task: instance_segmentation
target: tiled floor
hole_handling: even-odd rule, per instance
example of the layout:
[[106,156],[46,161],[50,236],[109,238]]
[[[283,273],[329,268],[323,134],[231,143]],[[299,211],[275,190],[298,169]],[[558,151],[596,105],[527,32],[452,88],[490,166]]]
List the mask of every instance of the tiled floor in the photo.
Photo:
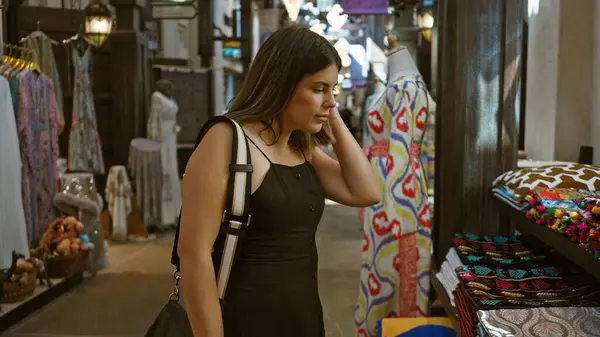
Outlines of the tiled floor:
[[[26,319],[1,336],[10,337],[81,337],[102,336],[119,337],[142,336],[168,297],[172,284],[172,267],[168,264],[173,236],[168,236],[149,243],[114,245],[110,250],[111,268],[103,272]],[[358,287],[361,231],[359,222],[354,209],[336,205],[328,205],[317,238],[320,254],[320,285],[328,337],[353,337],[353,312]]]

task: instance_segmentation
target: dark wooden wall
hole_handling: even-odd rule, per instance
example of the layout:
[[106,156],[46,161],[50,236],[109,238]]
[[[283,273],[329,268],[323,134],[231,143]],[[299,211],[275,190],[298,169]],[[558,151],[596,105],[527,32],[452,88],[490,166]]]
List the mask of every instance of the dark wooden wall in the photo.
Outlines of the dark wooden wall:
[[488,189],[495,177],[516,166],[518,145],[517,117],[519,112],[518,92],[521,88],[521,67],[518,61],[522,61],[523,13],[522,0],[454,0],[439,2],[439,72],[437,96],[436,138],[435,229],[434,237],[436,262],[440,264],[449,248],[452,235],[457,232],[470,232],[488,234],[508,234],[511,229],[507,220],[502,219]]

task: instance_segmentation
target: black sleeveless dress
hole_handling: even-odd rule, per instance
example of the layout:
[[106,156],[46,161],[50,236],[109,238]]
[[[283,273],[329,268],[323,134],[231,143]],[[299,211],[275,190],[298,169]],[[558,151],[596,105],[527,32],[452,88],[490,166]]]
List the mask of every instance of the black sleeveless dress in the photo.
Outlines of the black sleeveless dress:
[[228,315],[235,317],[235,323],[225,320],[225,337],[325,337],[322,307],[318,291],[317,273],[318,257],[315,242],[315,234],[324,210],[325,202],[324,190],[311,163],[307,161],[297,166],[287,166],[273,163],[259,147],[252,142],[269,162],[270,166],[260,187],[252,194],[250,207],[251,221],[239,258],[235,262],[235,269],[230,276],[226,296]]

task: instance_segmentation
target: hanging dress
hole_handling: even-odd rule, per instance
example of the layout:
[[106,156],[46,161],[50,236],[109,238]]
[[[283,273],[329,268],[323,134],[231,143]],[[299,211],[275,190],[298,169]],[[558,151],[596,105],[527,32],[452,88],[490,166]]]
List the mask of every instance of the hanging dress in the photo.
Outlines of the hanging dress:
[[179,109],[175,101],[159,92],[152,93],[150,117],[148,123],[148,138],[155,141],[159,142],[161,147],[161,160],[163,171],[163,179],[161,195],[161,207],[162,209],[160,223],[157,225],[163,226],[176,224],[182,202],[181,189],[177,155],[177,135],[179,127],[176,123],[177,113]]
[[420,76],[404,76],[390,82],[375,108],[368,113],[368,124],[373,143],[369,151],[370,161],[382,189],[381,203],[365,209],[361,272],[358,302],[355,311],[355,321],[358,337],[377,337],[377,326],[381,319],[389,317],[418,317],[427,315],[430,283],[431,237],[430,209],[427,200],[427,185],[421,162],[421,148],[428,117],[427,92]]
[[58,70],[53,51],[53,44],[51,39],[44,33],[38,30],[31,33],[24,41],[25,46],[33,50],[33,59],[40,68],[41,72],[50,78],[53,85],[55,97],[57,104],[57,114],[60,128],[64,127],[63,100],[62,87]]
[[18,75],[19,79],[17,123],[22,161],[22,190],[23,204],[29,239],[33,244],[37,244],[37,240],[43,235],[47,227],[55,218],[53,203],[53,198],[58,189],[58,176],[57,163],[59,150],[58,143],[58,109],[51,80],[43,74],[39,74],[23,69]]
[[97,124],[94,101],[89,70],[91,47],[88,46],[81,56],[76,47],[71,49],[74,72],[73,102],[72,121],[69,137],[69,147],[68,162],[69,170],[73,172],[84,172],[100,174],[105,174],[105,168],[101,145],[97,128]]
[[117,165],[119,166],[112,166],[109,170],[105,190],[105,198],[108,204],[108,209],[110,213],[112,222],[112,239],[116,241],[126,241],[128,235],[127,216],[132,212],[131,198],[133,195],[133,190],[129,178],[127,174],[127,170],[125,166]]
[[0,75],[0,144],[2,144],[2,151],[0,151],[0,192],[0,270],[9,268],[12,263],[12,251],[29,256],[29,247],[21,191],[21,174],[22,164],[13,103],[8,80]]

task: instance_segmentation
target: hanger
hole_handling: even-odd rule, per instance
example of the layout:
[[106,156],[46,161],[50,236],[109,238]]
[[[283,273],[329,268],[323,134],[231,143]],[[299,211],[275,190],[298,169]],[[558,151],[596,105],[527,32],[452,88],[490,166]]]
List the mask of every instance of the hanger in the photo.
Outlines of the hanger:
[[87,44],[91,46],[96,47],[96,44],[92,41],[87,38],[83,33],[82,35],[83,29],[83,25],[84,24],[80,25],[80,30],[74,35],[68,39],[62,41],[63,45],[73,44],[78,50],[81,54],[84,50],[80,49],[82,47],[87,47]]
[[24,37],[20,40],[20,43],[25,43],[29,38],[36,37],[43,37],[50,41],[51,44],[56,46],[61,44],[57,41],[52,39],[45,34],[40,28],[40,22],[39,19],[36,23],[36,30],[32,32],[28,35]]
[[10,54],[11,50],[9,49],[12,47],[8,44],[3,44],[3,52],[2,63],[5,64],[10,63],[11,56]]

